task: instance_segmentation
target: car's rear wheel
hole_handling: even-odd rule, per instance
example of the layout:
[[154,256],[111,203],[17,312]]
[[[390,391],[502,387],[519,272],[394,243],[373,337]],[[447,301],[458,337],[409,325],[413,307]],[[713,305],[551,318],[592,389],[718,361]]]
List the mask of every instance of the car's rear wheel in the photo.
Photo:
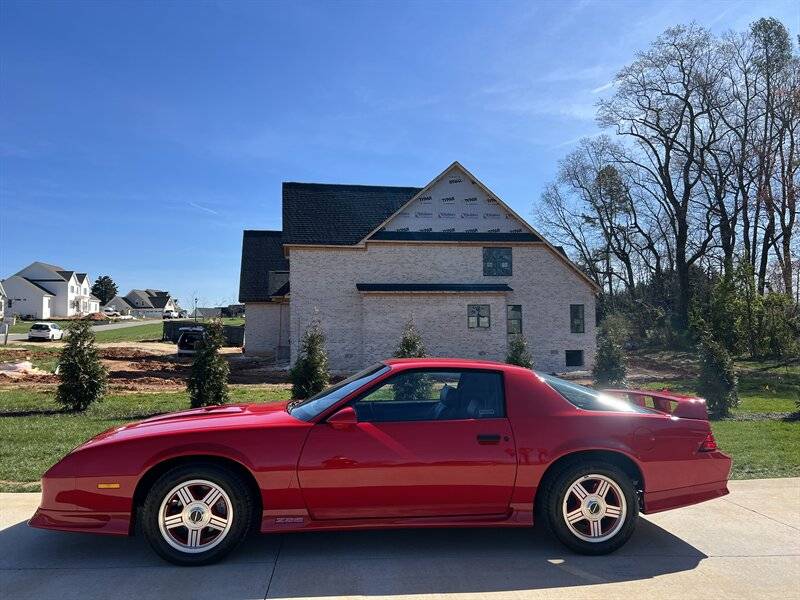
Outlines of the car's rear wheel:
[[150,545],[163,558],[178,565],[203,565],[217,561],[233,550],[247,535],[253,519],[253,502],[247,485],[238,474],[216,465],[184,465],[166,472],[154,483],[146,497],[141,516],[141,527]]
[[634,484],[626,473],[615,465],[603,462],[593,462],[588,464],[573,463],[562,469],[546,485],[540,517],[546,520],[550,531],[565,545],[578,553],[599,555],[613,552],[625,544],[634,531],[638,515],[638,505]]

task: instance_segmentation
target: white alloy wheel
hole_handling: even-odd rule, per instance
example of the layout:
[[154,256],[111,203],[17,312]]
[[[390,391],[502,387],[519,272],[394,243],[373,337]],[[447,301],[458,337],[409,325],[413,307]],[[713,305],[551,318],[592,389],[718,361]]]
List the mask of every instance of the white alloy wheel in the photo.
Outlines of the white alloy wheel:
[[195,479],[179,483],[166,494],[159,508],[158,517],[159,529],[164,540],[171,546],[181,552],[195,554],[205,552],[221,543],[230,531],[234,518],[233,505],[229,496],[220,486],[208,480]]
[[563,499],[562,508],[563,519],[572,535],[587,542],[598,543],[611,539],[623,526],[627,513],[625,496],[619,484],[609,477],[601,474],[587,474],[574,481],[569,487]]

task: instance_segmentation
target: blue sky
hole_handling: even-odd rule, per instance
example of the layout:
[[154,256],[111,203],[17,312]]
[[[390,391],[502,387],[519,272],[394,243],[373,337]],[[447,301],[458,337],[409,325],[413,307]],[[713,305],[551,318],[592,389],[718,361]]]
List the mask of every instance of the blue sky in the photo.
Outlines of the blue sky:
[[800,3],[795,1],[725,2],[325,2],[19,3],[6,0],[0,6],[0,277],[6,277],[36,259],[111,277],[126,291],[133,286],[169,289],[188,306],[196,295],[202,306],[236,301],[242,229],[281,228],[280,182],[294,181],[422,186],[454,160],[459,160],[519,213],[529,219],[545,183],[553,177],[558,160],[583,136],[595,134],[594,103],[608,90],[613,74],[667,26],[694,20],[716,32],[743,28],[761,15],[780,18],[795,36],[800,32]]

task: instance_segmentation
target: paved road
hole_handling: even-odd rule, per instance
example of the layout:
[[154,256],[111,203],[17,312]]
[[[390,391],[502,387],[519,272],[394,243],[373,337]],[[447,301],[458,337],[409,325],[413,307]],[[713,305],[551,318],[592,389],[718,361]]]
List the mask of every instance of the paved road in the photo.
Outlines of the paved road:
[[[115,323],[93,326],[92,330],[96,332],[108,330],[127,328],[161,321],[157,319],[149,319],[147,320],[123,321]],[[16,334],[9,334],[8,339],[10,341],[16,341],[27,340],[27,333],[18,333]],[[0,336],[0,343],[3,340],[3,336]]]
[[797,575],[800,571],[800,478],[732,482],[732,495],[696,506],[642,518],[632,539],[622,550],[606,558],[573,555],[533,530],[481,529],[303,533],[254,537],[224,563],[202,568],[179,568],[163,562],[151,554],[141,538],[115,538],[34,530],[24,525],[38,501],[38,494],[0,494],[0,596],[11,599],[51,599],[132,598],[230,599],[323,597],[329,598],[350,596],[473,599],[552,599],[673,598],[684,600],[699,598],[798,598]]

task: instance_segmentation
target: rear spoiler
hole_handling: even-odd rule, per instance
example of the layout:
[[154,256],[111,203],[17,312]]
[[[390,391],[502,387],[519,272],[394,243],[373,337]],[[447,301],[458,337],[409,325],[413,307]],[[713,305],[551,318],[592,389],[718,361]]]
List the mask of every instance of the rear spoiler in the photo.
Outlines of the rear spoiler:
[[654,391],[648,390],[604,389],[603,392],[629,401],[642,407],[649,408],[674,417],[703,420],[708,420],[708,414],[705,399],[673,393],[668,390]]

